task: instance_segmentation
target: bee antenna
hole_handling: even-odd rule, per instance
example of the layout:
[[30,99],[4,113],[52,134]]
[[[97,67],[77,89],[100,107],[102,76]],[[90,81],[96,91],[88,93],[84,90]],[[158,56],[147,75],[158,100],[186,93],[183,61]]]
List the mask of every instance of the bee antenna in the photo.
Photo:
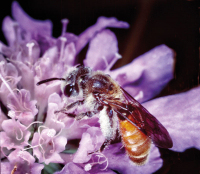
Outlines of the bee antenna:
[[40,85],[44,83],[45,83],[56,80],[60,80],[65,81],[65,79],[63,78],[49,78],[51,79],[46,79],[38,82],[36,85]]

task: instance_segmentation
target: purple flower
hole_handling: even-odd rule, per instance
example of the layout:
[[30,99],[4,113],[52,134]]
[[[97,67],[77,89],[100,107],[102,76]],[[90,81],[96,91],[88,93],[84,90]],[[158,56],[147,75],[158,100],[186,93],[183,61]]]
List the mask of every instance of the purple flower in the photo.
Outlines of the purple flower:
[[5,147],[10,150],[10,149],[14,148],[19,149],[23,149],[23,147],[27,145],[31,134],[24,125],[14,119],[3,120],[1,127],[2,126],[3,131],[1,133],[1,147]]
[[8,116],[9,116],[12,118],[17,119],[22,123],[25,125],[29,125],[34,120],[34,116],[37,114],[38,110],[36,109],[36,105],[37,101],[36,100],[30,101],[30,92],[24,89],[20,90],[19,90],[17,94],[9,94],[8,99],[8,108],[11,110],[8,112]]
[[53,129],[47,129],[49,128],[42,130],[42,132],[40,133],[35,132],[33,138],[32,142],[32,146],[39,146],[34,148],[33,149],[33,155],[35,155],[39,160],[39,162],[43,162],[48,165],[50,162],[55,163],[62,163],[64,162],[62,158],[60,157],[59,153],[65,150],[65,146],[67,142],[67,140],[65,137],[56,135],[56,131]]
[[[24,12],[17,2],[13,2],[12,7],[12,13],[14,20],[8,16],[4,18],[2,27],[8,46],[0,42],[0,86],[0,99],[8,112],[0,111],[1,149],[3,160],[1,164],[1,170],[5,173],[10,173],[16,169],[15,173],[41,173],[41,169],[47,170],[52,164],[61,165],[66,165],[59,171],[55,169],[56,174],[73,173],[107,173],[112,174],[116,171],[123,174],[136,173],[142,173],[146,174],[156,172],[162,165],[162,161],[158,148],[152,145],[147,163],[143,166],[136,166],[131,162],[126,153],[122,143],[110,144],[101,154],[98,150],[104,142],[105,138],[100,127],[98,113],[91,118],[82,119],[78,121],[73,118],[69,117],[61,111],[65,106],[79,99],[79,97],[73,97],[67,98],[63,93],[60,81],[54,81],[35,86],[39,81],[55,77],[64,79],[70,70],[74,69],[76,58],[80,51],[89,43],[89,47],[84,62],[84,66],[88,66],[93,70],[100,70],[109,75],[116,81],[136,99],[142,103],[168,130],[173,140],[174,145],[172,150],[181,152],[191,147],[200,148],[200,142],[198,134],[200,127],[198,123],[200,103],[198,98],[199,88],[197,88],[185,93],[160,98],[149,101],[148,100],[156,96],[167,84],[173,77],[174,58],[175,56],[173,50],[164,45],[158,46],[135,59],[129,64],[114,70],[110,70],[118,59],[122,58],[119,53],[117,39],[114,33],[106,27],[124,28],[128,28],[130,24],[113,18],[99,17],[96,23],[77,36],[66,31],[67,25],[69,21],[66,19],[62,20],[63,25],[63,29],[60,37],[56,38],[52,37],[52,24],[50,20],[42,21],[33,19]],[[70,112],[75,113],[86,111],[88,109],[83,105],[70,109]],[[189,119],[191,124],[187,124]],[[177,126],[173,126],[175,122]]]
[[9,154],[8,159],[11,162],[2,162],[1,165],[1,171],[6,174],[10,174],[15,168],[15,172],[13,172],[17,174],[26,173],[40,173],[44,166],[42,164],[34,163],[35,162],[35,158],[34,157],[30,155],[31,154],[25,151],[15,150]]
[[186,92],[178,94],[165,97],[163,97],[144,103],[144,106],[153,114],[158,118],[160,122],[162,122],[169,132],[171,136],[173,141],[173,145],[172,150],[182,152],[189,148],[194,147],[198,149],[200,149],[200,142],[199,135],[198,133],[200,129],[199,118],[200,118],[199,114],[200,108],[199,95],[200,88],[198,87]]

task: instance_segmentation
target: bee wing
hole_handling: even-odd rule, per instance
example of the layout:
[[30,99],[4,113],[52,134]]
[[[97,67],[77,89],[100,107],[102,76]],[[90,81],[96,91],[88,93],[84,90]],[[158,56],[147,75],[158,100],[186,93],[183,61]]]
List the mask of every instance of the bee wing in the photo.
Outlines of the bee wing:
[[162,124],[152,115],[137,101],[127,92],[122,88],[121,89],[123,94],[127,102],[127,106],[129,106],[129,108],[128,108],[130,113],[129,118],[126,120],[130,120],[139,127],[139,129],[145,133],[146,135],[150,137],[156,146],[164,148],[170,148],[174,145],[173,144],[172,140],[168,132]]

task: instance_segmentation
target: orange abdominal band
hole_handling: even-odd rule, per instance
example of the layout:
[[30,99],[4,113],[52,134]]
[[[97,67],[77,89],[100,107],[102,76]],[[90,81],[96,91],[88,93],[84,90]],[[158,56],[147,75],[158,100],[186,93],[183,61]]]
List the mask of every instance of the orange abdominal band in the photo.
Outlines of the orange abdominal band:
[[128,155],[131,160],[137,165],[144,165],[147,160],[148,155],[150,150],[151,144],[151,139],[141,131],[135,126],[126,120],[122,121],[120,121],[120,129],[123,142],[124,145]]

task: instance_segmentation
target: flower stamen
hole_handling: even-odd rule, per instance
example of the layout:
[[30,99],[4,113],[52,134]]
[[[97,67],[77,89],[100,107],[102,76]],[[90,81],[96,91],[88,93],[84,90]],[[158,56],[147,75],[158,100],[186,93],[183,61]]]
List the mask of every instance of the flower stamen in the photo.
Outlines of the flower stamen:
[[0,73],[0,78],[3,82],[7,88],[13,96],[19,106],[20,106],[20,102],[19,102],[17,97],[15,95],[13,91],[10,87],[6,80],[5,80],[1,74]]
[[67,43],[67,38],[61,36],[60,38],[61,42],[60,56],[60,60],[62,60],[64,52],[64,48],[66,41]]
[[33,122],[26,127],[26,131],[31,125],[39,123],[43,123],[44,122],[36,121],[34,122]]
[[110,71],[110,70],[117,61],[123,57],[119,54],[117,53],[115,53],[115,56],[109,64],[108,63],[106,59],[104,57],[104,60],[106,64],[106,69],[104,71],[105,73]]
[[19,139],[16,131],[15,135],[16,133],[16,138],[18,141],[22,140],[23,136],[23,132],[20,128],[19,130],[21,134],[21,137]]
[[69,20],[65,18],[66,19],[63,19],[61,20],[62,24],[62,37],[64,35],[67,29],[67,25],[69,22]]
[[28,52],[29,62],[32,66],[33,63],[32,60],[32,56],[33,46],[36,44],[34,42],[30,42],[25,45],[28,47]]
[[[99,170],[105,170],[108,166],[108,160],[105,155],[104,155],[101,153],[95,153],[94,156],[95,154],[98,158],[97,162],[94,162],[94,161],[93,157],[92,160],[93,162],[91,163],[89,163],[84,166],[84,170],[87,171],[91,170],[92,166],[94,166],[96,164],[102,164],[106,162],[106,166],[102,169]],[[100,158],[105,158],[105,160],[101,161]]]

